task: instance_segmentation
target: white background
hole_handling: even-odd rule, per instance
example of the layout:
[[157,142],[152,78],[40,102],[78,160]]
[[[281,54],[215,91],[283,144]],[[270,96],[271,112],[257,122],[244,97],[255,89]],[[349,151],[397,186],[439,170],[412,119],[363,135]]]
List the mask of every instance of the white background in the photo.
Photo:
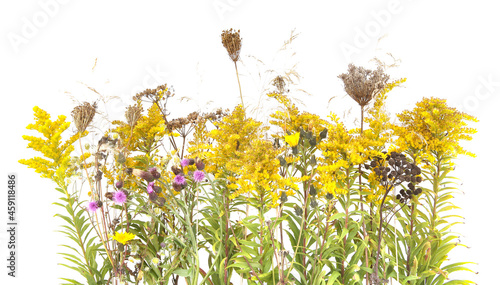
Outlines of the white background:
[[[409,108],[425,96],[445,98],[450,105],[477,116],[481,122],[473,126],[479,129],[473,141],[465,144],[467,149],[477,154],[477,158],[459,159],[455,176],[460,178],[465,195],[456,197],[456,203],[462,207],[461,214],[466,217],[466,223],[455,228],[465,236],[461,240],[471,248],[456,249],[451,259],[477,262],[478,275],[464,275],[481,284],[495,284],[498,268],[498,205],[499,191],[496,168],[499,156],[496,147],[499,116],[500,74],[498,69],[500,45],[498,39],[499,15],[493,1],[287,1],[208,0],[204,1],[41,1],[2,1],[0,5],[0,63],[2,100],[1,105],[2,147],[1,170],[4,191],[0,195],[0,221],[6,224],[7,173],[18,173],[18,279],[6,278],[6,231],[2,229],[0,280],[2,284],[59,284],[59,277],[71,274],[56,263],[61,262],[58,245],[66,242],[57,231],[56,206],[50,204],[59,197],[50,181],[43,179],[16,161],[34,156],[20,136],[31,133],[24,127],[33,121],[32,109],[35,105],[47,110],[54,118],[61,113],[68,116],[75,105],[70,96],[80,101],[95,101],[99,97],[83,84],[89,85],[105,96],[120,96],[103,111],[116,119],[137,91],[164,83],[175,86],[176,99],[171,101],[172,115],[183,115],[192,110],[208,111],[218,107],[232,107],[240,101],[233,66],[219,40],[222,29],[235,28],[241,30],[243,41],[240,71],[245,101],[249,106],[269,106],[263,97],[271,79],[294,66],[301,77],[292,88],[292,95],[305,103],[300,109],[324,115],[333,110],[341,116],[353,108],[352,114],[345,117],[347,124],[354,125],[357,109],[355,103],[345,96],[338,75],[346,71],[348,63],[372,67],[370,60],[376,56],[390,62],[387,52],[402,60],[400,66],[389,71],[394,78],[408,77],[407,84],[390,93],[388,109],[393,114]],[[298,36],[285,51],[278,52],[294,28]],[[191,97],[192,101],[179,103],[178,98]],[[306,90],[311,95],[306,95],[298,89]]]

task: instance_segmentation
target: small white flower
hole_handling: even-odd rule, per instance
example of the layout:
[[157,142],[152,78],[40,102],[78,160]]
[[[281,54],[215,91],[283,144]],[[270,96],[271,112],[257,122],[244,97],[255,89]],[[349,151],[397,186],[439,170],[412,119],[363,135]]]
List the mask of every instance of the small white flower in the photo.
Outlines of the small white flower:
[[158,258],[154,257],[151,261],[155,266],[157,266],[160,260]]

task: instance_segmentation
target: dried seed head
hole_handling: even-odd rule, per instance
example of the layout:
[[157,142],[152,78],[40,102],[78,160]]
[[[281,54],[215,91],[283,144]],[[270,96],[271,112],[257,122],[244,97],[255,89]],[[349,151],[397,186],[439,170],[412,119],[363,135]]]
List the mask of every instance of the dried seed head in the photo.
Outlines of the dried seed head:
[[230,30],[224,30],[221,35],[222,43],[225,48],[227,51],[231,59],[236,63],[239,59],[241,47],[241,43],[240,30],[237,31],[232,29],[228,29]]
[[274,86],[277,88],[278,93],[283,94],[287,91],[286,88],[286,83],[283,77],[282,76],[278,76],[274,78],[272,84]]
[[362,67],[358,67],[352,64],[349,64],[347,73],[342,74],[338,76],[343,82],[346,93],[362,107],[368,104],[374,96],[375,97],[386,86],[389,76],[382,71],[384,70],[380,67],[373,71]]
[[131,106],[128,106],[125,113],[125,117],[127,121],[127,123],[130,127],[134,127],[135,126],[142,115],[142,111],[143,111],[142,107],[139,105],[135,104]]
[[73,119],[76,127],[79,133],[83,133],[87,128],[93,119],[96,112],[97,104],[98,103],[91,104],[87,102],[84,103],[74,108],[71,114],[72,114]]

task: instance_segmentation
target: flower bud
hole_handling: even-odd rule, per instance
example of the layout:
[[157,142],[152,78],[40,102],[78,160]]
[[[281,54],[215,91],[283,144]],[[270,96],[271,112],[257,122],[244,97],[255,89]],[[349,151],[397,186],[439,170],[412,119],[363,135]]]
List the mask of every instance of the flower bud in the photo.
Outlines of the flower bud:
[[105,196],[107,199],[112,200],[114,195],[112,192],[107,192],[106,191]]
[[161,207],[165,204],[166,200],[166,199],[162,197],[158,197],[155,202],[157,205]]
[[180,174],[182,171],[182,170],[175,166],[172,166],[171,168],[172,172],[176,175]]
[[201,160],[197,160],[196,164],[196,168],[201,171],[204,170],[205,166],[205,165]]
[[298,216],[302,216],[303,212],[303,209],[297,205],[294,205],[294,210],[296,215]]
[[282,191],[284,192],[281,192],[280,201],[281,203],[285,203],[287,200],[287,196],[286,192]]
[[329,193],[326,194],[326,199],[329,200],[333,199],[333,194]]
[[155,192],[151,192],[150,194],[149,192],[149,200],[153,202],[157,200],[156,199],[158,198],[158,196]]
[[117,189],[121,189],[123,186],[123,182],[124,181],[120,180],[116,182],[115,186]]
[[137,169],[133,169],[132,172],[132,174],[147,181],[147,182],[151,182],[155,180],[155,179],[152,174],[148,171],[141,170]]
[[309,190],[309,194],[314,197],[315,196],[317,195],[317,191],[313,185],[311,185]]

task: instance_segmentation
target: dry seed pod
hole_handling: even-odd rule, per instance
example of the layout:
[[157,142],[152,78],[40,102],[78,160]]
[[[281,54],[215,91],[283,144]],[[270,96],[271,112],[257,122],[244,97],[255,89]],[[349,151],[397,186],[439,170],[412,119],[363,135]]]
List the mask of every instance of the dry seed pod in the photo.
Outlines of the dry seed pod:
[[224,30],[221,35],[222,43],[231,59],[236,63],[239,59],[241,47],[241,43],[240,30],[237,31],[232,29],[228,29],[230,30]]
[[73,119],[76,127],[79,133],[84,133],[87,128],[93,119],[96,112],[97,104],[98,103],[91,104],[87,102],[84,103],[74,108],[71,114],[72,114]]

